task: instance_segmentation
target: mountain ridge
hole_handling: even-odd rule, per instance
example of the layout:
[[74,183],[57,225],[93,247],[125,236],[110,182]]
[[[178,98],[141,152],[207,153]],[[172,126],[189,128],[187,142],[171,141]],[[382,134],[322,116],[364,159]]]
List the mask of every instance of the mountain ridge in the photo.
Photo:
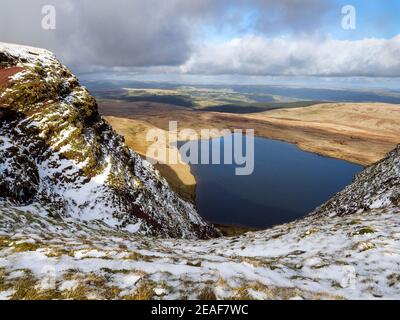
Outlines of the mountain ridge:
[[219,234],[216,230],[205,222],[197,213],[193,205],[181,199],[171,190],[166,182],[151,165],[125,146],[123,138],[117,135],[108,124],[99,115],[96,102],[86,89],[80,86],[77,78],[48,51],[40,49],[2,44],[0,48],[2,66],[8,68],[20,68],[15,75],[10,76],[7,84],[0,97],[2,114],[2,123],[1,130],[2,142],[0,148],[2,155],[0,193],[9,200],[21,205],[27,205],[38,202],[58,216],[73,216],[78,219],[89,220],[100,219],[113,226],[147,234],[177,237],[196,237],[205,238]]

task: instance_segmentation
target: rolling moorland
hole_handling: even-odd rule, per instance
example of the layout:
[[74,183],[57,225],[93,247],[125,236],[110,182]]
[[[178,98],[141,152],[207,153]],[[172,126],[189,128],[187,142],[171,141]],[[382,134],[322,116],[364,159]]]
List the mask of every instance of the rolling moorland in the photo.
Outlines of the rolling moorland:
[[[398,125],[400,118],[400,112],[398,105],[381,103],[320,103],[298,107],[298,103],[288,108],[280,108],[267,111],[246,113],[244,109],[239,113],[213,112],[189,108],[160,102],[138,101],[133,102],[121,100],[99,100],[99,111],[117,132],[125,137],[127,145],[143,156],[151,142],[146,140],[146,131],[151,128],[157,128],[168,130],[169,121],[178,121],[179,128],[190,128],[195,130],[199,133],[202,128],[219,129],[242,129],[253,128],[257,136],[280,140],[295,144],[301,149],[322,155],[340,159],[365,166],[372,164],[381,159],[399,143],[400,129]],[[157,167],[174,189],[187,199],[193,199],[195,187],[195,180],[187,164],[171,165],[165,164]],[[243,105],[241,109],[249,108]]]
[[[266,230],[233,237],[219,237],[219,232],[200,217],[192,204],[180,198],[157,171],[134,151],[127,148],[123,139],[99,116],[97,103],[66,67],[61,65],[52,53],[45,50],[0,43],[0,73],[5,80],[0,85],[0,298],[5,299],[311,299],[397,298],[400,292],[400,276],[397,271],[400,263],[400,151],[398,147],[356,176],[354,182],[326,203],[302,219]],[[342,134],[337,140],[332,134],[332,125],[315,123],[315,128],[294,127],[291,138],[307,133],[314,137],[328,137],[337,143],[336,150],[350,150],[352,137],[368,143],[368,139],[356,134],[363,129],[354,128],[351,135]],[[251,119],[249,114],[244,116],[211,113],[217,121],[237,124],[245,119],[274,134],[284,136],[289,129],[284,124],[280,110],[272,120]],[[385,133],[371,133],[372,146],[385,142],[390,143],[390,129]],[[291,122],[304,121],[313,123],[313,115],[299,113],[291,115]],[[207,113],[195,113],[204,124],[213,117]],[[166,120],[154,113],[154,125]],[[144,121],[139,112],[136,119],[130,114],[126,118]],[[190,114],[180,113],[193,121],[193,110]],[[340,143],[347,136],[345,147]]]

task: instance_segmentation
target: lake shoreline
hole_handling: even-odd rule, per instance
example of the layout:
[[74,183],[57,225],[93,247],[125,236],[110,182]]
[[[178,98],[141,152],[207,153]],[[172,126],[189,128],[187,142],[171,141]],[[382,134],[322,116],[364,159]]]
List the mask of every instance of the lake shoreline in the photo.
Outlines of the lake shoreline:
[[[254,137],[254,170],[252,174],[246,175],[237,175],[236,170],[240,167],[234,162],[230,164],[210,164],[214,151],[208,152],[205,160],[201,155],[200,148],[197,161],[191,164],[191,171],[197,180],[196,193],[196,206],[199,213],[205,220],[228,226],[228,230],[235,226],[258,229],[267,228],[301,218],[327,201],[335,194],[351,183],[357,173],[363,170],[362,166],[353,164],[347,161],[322,156],[300,149],[296,145],[281,141],[259,137]],[[214,138],[219,146],[218,154],[222,155],[226,152],[225,147],[231,145],[231,141],[239,139],[243,146],[247,143],[247,139],[240,135],[234,135]],[[191,141],[190,149],[200,147],[200,140]],[[235,152],[229,147],[230,152]],[[213,142],[209,142],[210,147]]]
[[[143,156],[148,145],[145,141],[144,133],[147,129],[156,128],[168,130],[168,120],[177,120],[179,127],[191,128],[198,132],[202,128],[229,129],[254,127],[256,136],[290,143],[296,145],[299,149],[326,157],[342,160],[367,167],[381,159],[400,142],[400,128],[395,126],[399,112],[398,105],[382,104],[327,103],[308,107],[287,109],[244,115],[199,111],[194,115],[192,111],[172,105],[153,103],[100,100],[99,108],[104,118],[114,127],[117,132],[125,137],[128,146]],[[186,199],[192,202],[195,197],[195,187],[197,183],[189,165],[171,166],[167,164],[158,169],[167,180],[173,189]],[[130,130],[139,126],[140,130]],[[336,119],[333,124],[330,119]]]

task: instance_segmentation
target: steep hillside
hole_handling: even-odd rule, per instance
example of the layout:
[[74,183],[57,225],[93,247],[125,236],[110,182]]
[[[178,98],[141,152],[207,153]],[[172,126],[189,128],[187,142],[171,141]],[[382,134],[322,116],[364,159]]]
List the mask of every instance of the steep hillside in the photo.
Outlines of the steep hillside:
[[[304,219],[262,231],[248,233],[241,236],[200,241],[194,238],[212,235],[214,231],[200,219],[191,205],[179,199],[153,169],[125,147],[120,137],[98,117],[95,103],[65,67],[60,66],[51,54],[42,50],[2,45],[0,51],[2,70],[9,70],[2,84],[0,124],[0,299],[163,299],[188,298],[211,299],[311,299],[398,298],[400,294],[400,169],[400,147],[393,151],[384,159],[358,175],[353,184]],[[166,235],[193,239],[161,238],[155,235]],[[17,65],[23,69],[10,69]]]
[[400,145],[397,148],[390,152],[388,156],[375,164],[367,168],[356,176],[354,183],[346,188],[335,196],[325,204],[316,210],[313,215],[348,215],[356,213],[361,213],[380,208],[400,208]]
[[163,178],[146,162],[125,146],[124,142],[98,114],[96,102],[79,83],[66,67],[62,66],[50,52],[44,50],[5,44],[0,44],[0,57],[2,80],[0,102],[0,199],[19,206],[40,204],[50,216],[71,217],[81,220],[102,222],[110,226],[144,234],[189,238],[205,238],[218,234],[197,213],[193,205],[180,199],[169,187]]

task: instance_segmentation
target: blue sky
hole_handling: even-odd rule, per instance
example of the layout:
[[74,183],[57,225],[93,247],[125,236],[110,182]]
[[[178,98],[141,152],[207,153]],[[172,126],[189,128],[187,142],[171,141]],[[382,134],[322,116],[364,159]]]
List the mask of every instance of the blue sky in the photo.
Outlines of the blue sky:
[[[336,0],[335,2],[339,8],[348,5],[352,5],[356,8],[357,16],[357,29],[353,31],[345,31],[337,23],[326,27],[325,32],[330,33],[336,38],[347,39],[359,39],[372,37],[383,38],[391,38],[400,33],[400,1],[396,0],[355,0],[351,1],[347,0]],[[336,10],[332,14],[333,16],[337,14]]]
[[[308,28],[307,32],[317,33],[325,35],[329,35],[337,39],[345,39],[352,40],[368,38],[392,38],[400,33],[400,1],[396,0],[321,0],[329,3],[329,8],[322,16],[323,20],[321,24],[310,30]],[[223,13],[227,16],[231,15],[236,17],[235,23],[228,23],[221,26],[218,24],[207,24],[203,26],[200,40],[205,41],[223,41],[242,36],[249,33],[254,34],[261,34],[264,32],[257,30],[256,23],[257,19],[260,19],[260,8],[251,4],[228,5]],[[341,20],[343,17],[341,10],[345,5],[351,5],[355,7],[356,11],[357,26],[356,30],[344,30],[341,26]],[[267,35],[287,35],[293,33],[293,31],[301,32],[302,30],[293,30],[284,27],[279,30],[272,29]],[[270,12],[266,9],[263,14],[273,20],[274,12]],[[308,10],[313,11],[312,6]]]

